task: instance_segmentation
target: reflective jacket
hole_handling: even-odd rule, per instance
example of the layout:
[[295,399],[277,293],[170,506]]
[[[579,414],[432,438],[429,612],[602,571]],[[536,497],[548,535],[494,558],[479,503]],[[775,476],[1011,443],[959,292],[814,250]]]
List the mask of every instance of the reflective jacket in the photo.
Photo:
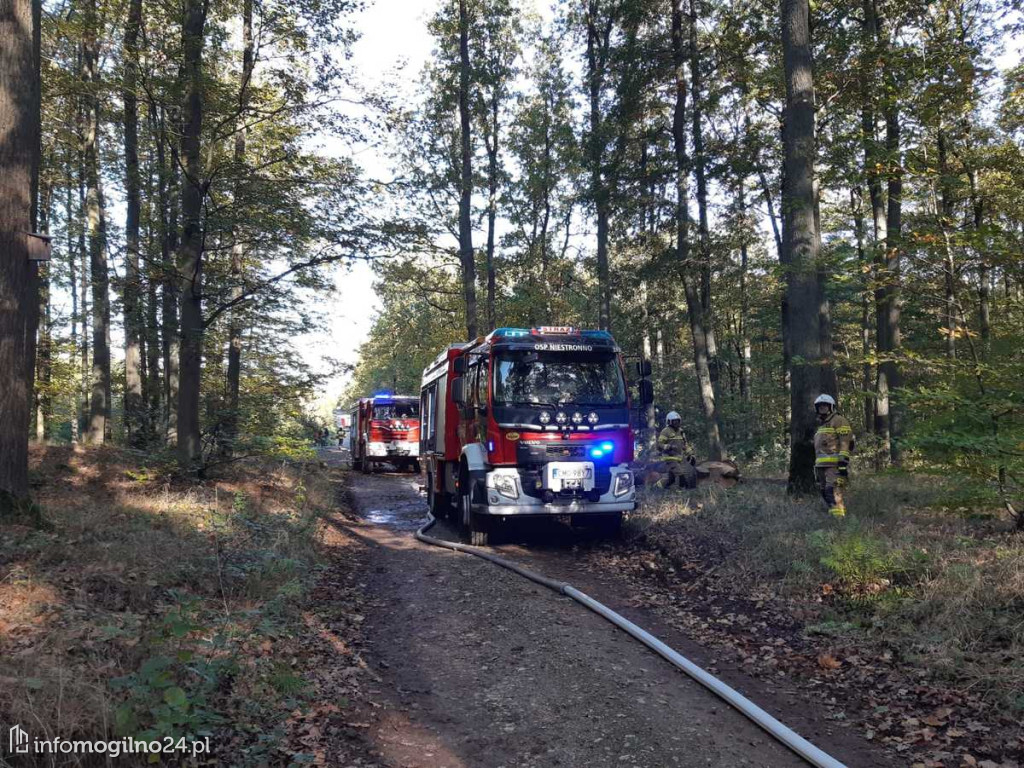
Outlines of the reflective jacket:
[[665,426],[658,437],[657,443],[659,451],[663,458],[670,460],[681,460],[692,454],[685,435],[682,430],[669,426]]
[[840,415],[833,413],[825,422],[819,422],[819,426],[814,438],[814,445],[816,457],[815,466],[836,466],[843,463],[848,463],[854,447],[855,440],[850,423]]

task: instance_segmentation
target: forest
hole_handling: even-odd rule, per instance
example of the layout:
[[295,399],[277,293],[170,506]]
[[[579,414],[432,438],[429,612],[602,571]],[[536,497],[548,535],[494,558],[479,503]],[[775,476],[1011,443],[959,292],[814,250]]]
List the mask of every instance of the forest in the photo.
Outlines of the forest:
[[[627,362],[651,361],[656,402],[634,424],[643,455],[673,409],[700,458],[735,461],[744,483],[684,493],[645,488],[621,540],[556,542],[540,564],[607,572],[625,604],[655,613],[771,690],[785,676],[824,731],[855,733],[884,766],[1009,768],[1024,759],[1024,622],[1024,195],[1024,4],[1017,0],[446,0],[424,4],[376,0],[391,13],[418,14],[430,49],[423,66],[398,63],[372,87],[352,62],[368,6],[360,0],[0,0],[0,720],[55,734],[216,739],[215,761],[237,765],[426,764],[419,736],[458,727],[445,708],[434,721],[407,698],[429,694],[407,665],[424,647],[415,615],[445,651],[417,673],[496,669],[515,681],[536,647],[560,639],[524,640],[483,609],[490,578],[459,583],[455,569],[360,516],[390,498],[411,537],[426,509],[413,479],[356,476],[332,449],[314,448],[328,416],[315,402],[332,383],[347,382],[336,407],[379,391],[417,394],[424,367],[446,346],[503,327],[563,326],[611,330]],[[814,491],[814,400],[832,394],[856,435],[846,520],[829,518]],[[303,341],[353,296],[352,265],[372,269],[377,306],[364,339],[337,333],[331,344],[359,355],[326,373],[312,366]],[[550,745],[494,729],[489,708],[451,748],[474,766],[492,733],[530,765]],[[600,679],[594,669],[575,680],[542,676],[556,703],[522,697],[507,706],[561,711],[564,690]],[[532,626],[558,626],[540,600],[508,590],[503,611],[539,611]],[[385,760],[388,728],[412,740]],[[454,676],[459,712],[479,707]],[[596,658],[619,652],[588,630]],[[566,719],[564,741],[589,729]],[[410,652],[385,660],[391,641]],[[615,700],[617,679],[597,698]]]

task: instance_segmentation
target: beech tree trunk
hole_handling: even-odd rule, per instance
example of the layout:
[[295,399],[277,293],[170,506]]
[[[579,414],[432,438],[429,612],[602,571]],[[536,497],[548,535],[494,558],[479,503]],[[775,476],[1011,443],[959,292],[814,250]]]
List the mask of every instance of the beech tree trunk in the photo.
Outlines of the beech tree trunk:
[[868,360],[871,351],[870,314],[870,305],[872,270],[865,248],[864,218],[861,206],[862,192],[860,188],[851,188],[850,195],[858,262],[861,268],[863,282],[861,294],[861,351],[863,356],[861,385],[863,392],[863,406],[864,430],[869,434],[874,428],[875,399],[872,394],[873,381],[871,364]]
[[604,128],[600,98],[603,86],[607,57],[610,22],[602,29],[598,29],[599,0],[588,0],[587,23],[587,73],[590,114],[590,136],[588,147],[591,181],[591,193],[595,207],[597,230],[596,256],[598,277],[598,325],[600,329],[610,329],[610,311],[611,297],[608,246],[610,207],[610,195],[602,168],[604,163]]
[[157,193],[159,205],[159,216],[161,259],[161,316],[160,321],[161,351],[163,367],[162,396],[164,412],[162,416],[164,439],[169,446],[177,443],[177,408],[179,384],[178,366],[179,362],[178,292],[174,258],[178,246],[177,229],[178,225],[177,202],[179,198],[177,192],[177,151],[172,147],[171,168],[167,167],[166,150],[167,141],[166,126],[166,113],[162,108],[158,110],[152,101],[149,108],[158,114],[158,132],[154,137],[157,159]]
[[722,461],[726,453],[720,427],[716,401],[709,363],[706,330],[704,324],[704,313],[699,293],[700,265],[694,263],[690,252],[687,178],[691,169],[686,144],[686,116],[685,111],[687,88],[685,69],[687,53],[684,41],[682,0],[672,0],[672,42],[676,100],[673,119],[673,134],[675,159],[677,258],[686,301],[690,325],[699,393],[704,419],[709,459]]
[[3,139],[0,143],[0,514],[28,495],[28,443],[35,364],[34,356],[38,303],[35,293],[35,264],[29,261],[29,240],[25,234],[34,230],[34,195],[39,173],[40,141],[40,79],[39,60],[40,6],[38,0],[0,0],[0,135]]
[[[49,389],[52,379],[52,331],[51,308],[51,268],[49,263],[39,263],[37,271],[38,295],[38,327],[36,351],[36,441],[43,442],[50,436],[49,424],[52,413],[52,400]],[[43,234],[49,234],[49,223],[52,200],[52,187],[48,183],[40,190],[38,206],[38,231]]]
[[469,24],[467,0],[459,0],[459,48],[460,54],[458,104],[460,123],[460,192],[459,215],[459,240],[466,318],[467,339],[471,340],[477,337],[476,267],[472,239],[471,202],[473,184],[472,165],[470,88],[471,67],[468,47]]
[[831,362],[822,351],[822,321],[828,315],[819,275],[819,239],[817,225],[817,199],[814,168],[815,140],[814,93],[808,0],[783,0],[781,11],[784,73],[786,88],[783,136],[784,165],[783,180],[783,267],[786,279],[787,317],[792,356],[790,437],[791,447],[788,487],[790,492],[809,492],[815,489],[813,435],[817,428],[813,400],[834,382],[830,368]]
[[[242,24],[243,55],[239,99],[239,123],[235,138],[234,163],[238,177],[235,190],[235,201],[238,206],[242,175],[245,166],[247,137],[245,125],[246,114],[250,99],[250,82],[254,67],[254,50],[252,30],[253,0],[243,0]],[[243,320],[241,307],[236,304],[231,312],[229,321],[228,344],[227,388],[228,400],[224,427],[225,443],[230,450],[237,438],[240,396]],[[244,249],[240,227],[236,225],[233,232],[233,241],[231,253],[231,277],[233,282],[230,297],[236,303],[242,298]]]
[[194,468],[201,460],[200,397],[203,328],[202,305],[202,278],[203,256],[202,209],[204,187],[201,148],[203,101],[202,57],[208,0],[186,0],[183,33],[183,52],[182,79],[186,87],[181,152],[185,176],[181,186],[181,212],[183,220],[183,236],[178,255],[178,269],[181,282],[180,317],[179,387],[177,413],[177,444],[179,464],[184,468]]
[[86,91],[86,119],[83,151],[86,177],[86,199],[92,299],[92,342],[93,350],[88,440],[94,444],[102,444],[108,435],[111,404],[110,329],[109,279],[106,246],[106,223],[99,164],[100,97],[98,90],[100,81],[99,62],[99,22],[96,0],[86,0],[83,15],[83,78]]
[[139,59],[138,40],[142,22],[142,0],[130,0],[123,44],[124,73],[123,78],[123,114],[126,204],[125,237],[126,251],[123,295],[125,339],[125,382],[124,409],[125,427],[128,443],[135,446],[141,443],[144,420],[142,365],[143,309],[141,305],[140,240],[140,213],[141,205],[138,145],[138,109],[137,86]]
[[698,11],[697,0],[690,0],[689,39],[692,138],[694,155],[693,160],[698,213],[700,296],[703,325],[707,340],[709,363],[713,385],[717,382],[719,374],[718,352],[714,324],[712,293],[712,259],[708,218],[707,160],[703,135],[703,96],[701,64],[697,33]]
[[495,245],[495,229],[497,213],[498,171],[499,138],[500,134],[499,119],[499,97],[496,84],[490,102],[491,136],[485,138],[488,160],[488,202],[487,225],[486,264],[487,291],[486,302],[487,325],[489,330],[497,327],[495,300],[496,286],[496,278],[494,261]]
[[[76,265],[79,254],[75,247],[72,223],[76,217],[76,212],[73,195],[72,182],[74,175],[72,156],[69,152],[66,167],[67,180],[65,207],[66,213],[66,240],[72,308],[71,313],[71,328],[70,333],[72,354],[78,347],[78,332],[79,312],[78,299],[79,291]],[[79,441],[79,396],[73,392],[72,397],[71,430],[71,440],[73,444]]]

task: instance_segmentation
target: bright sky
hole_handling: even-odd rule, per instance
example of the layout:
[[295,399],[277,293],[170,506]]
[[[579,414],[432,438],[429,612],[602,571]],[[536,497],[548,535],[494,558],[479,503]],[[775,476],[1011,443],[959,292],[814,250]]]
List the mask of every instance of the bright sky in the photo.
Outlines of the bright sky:
[[[359,13],[354,21],[362,36],[352,49],[351,68],[361,85],[371,92],[383,82],[397,67],[403,66],[406,74],[402,80],[412,86],[431,50],[432,41],[425,25],[436,5],[433,1],[411,0],[375,0]],[[327,357],[355,365],[358,358],[358,348],[369,332],[374,313],[380,306],[372,287],[374,276],[368,263],[360,262],[347,269],[340,269],[336,277],[334,294],[326,299],[323,307],[325,328],[295,341],[308,364],[320,371],[328,370]],[[385,179],[391,176],[387,158],[372,148],[358,150],[357,158],[369,178]],[[319,409],[332,406],[348,382],[347,377],[332,379],[326,382],[317,404]],[[346,151],[328,141],[323,145],[326,151]]]

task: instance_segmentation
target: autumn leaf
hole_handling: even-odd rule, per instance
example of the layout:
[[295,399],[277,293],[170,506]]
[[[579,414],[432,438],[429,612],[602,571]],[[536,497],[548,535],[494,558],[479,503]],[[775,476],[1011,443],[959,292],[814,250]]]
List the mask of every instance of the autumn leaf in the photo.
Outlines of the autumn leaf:
[[828,653],[823,653],[818,656],[817,661],[818,664],[822,669],[831,670],[839,669],[843,664]]

